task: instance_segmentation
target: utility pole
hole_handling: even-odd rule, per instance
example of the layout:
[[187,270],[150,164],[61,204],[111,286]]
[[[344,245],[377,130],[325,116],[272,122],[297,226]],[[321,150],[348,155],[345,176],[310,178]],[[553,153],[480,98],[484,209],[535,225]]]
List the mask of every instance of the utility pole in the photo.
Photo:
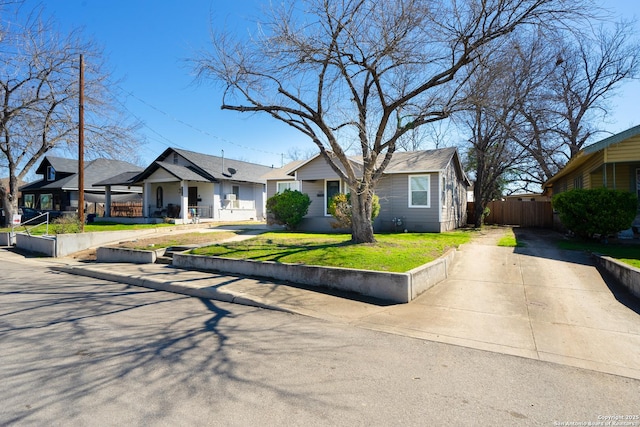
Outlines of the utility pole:
[[80,232],[84,232],[84,161],[84,61],[83,54],[80,54],[79,90],[79,132],[78,147],[79,151],[78,158],[78,217],[80,225]]

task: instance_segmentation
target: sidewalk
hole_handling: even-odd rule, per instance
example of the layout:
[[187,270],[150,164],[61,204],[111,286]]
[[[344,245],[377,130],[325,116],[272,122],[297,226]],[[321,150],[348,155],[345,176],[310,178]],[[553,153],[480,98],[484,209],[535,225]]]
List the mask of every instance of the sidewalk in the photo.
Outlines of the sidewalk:
[[331,294],[261,279],[183,270],[164,265],[150,264],[146,265],[82,263],[65,260],[29,260],[33,262],[47,262],[55,269],[69,273],[206,298],[278,310],[390,333],[556,363],[640,379],[640,301],[627,297],[613,285],[609,287],[585,254],[559,251],[537,232],[525,231],[518,238],[528,243],[525,248],[506,248],[495,246],[502,232],[488,230],[484,236],[459,249],[448,278],[408,304],[389,305],[346,298],[337,293]]

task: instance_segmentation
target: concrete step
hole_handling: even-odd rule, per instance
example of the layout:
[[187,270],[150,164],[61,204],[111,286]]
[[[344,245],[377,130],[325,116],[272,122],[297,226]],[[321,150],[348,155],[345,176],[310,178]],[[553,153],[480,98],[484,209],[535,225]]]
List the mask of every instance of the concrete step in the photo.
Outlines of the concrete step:
[[172,264],[172,257],[166,256],[158,256],[156,259],[155,263],[158,264],[165,264],[169,265]]

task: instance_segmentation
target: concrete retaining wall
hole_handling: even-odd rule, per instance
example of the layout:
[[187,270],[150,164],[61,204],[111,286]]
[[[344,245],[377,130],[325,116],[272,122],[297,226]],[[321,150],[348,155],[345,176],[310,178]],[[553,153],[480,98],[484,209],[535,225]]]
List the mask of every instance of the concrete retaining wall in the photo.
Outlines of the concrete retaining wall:
[[446,278],[449,265],[456,251],[449,251],[444,257],[405,273],[392,273],[363,270],[312,266],[231,259],[226,258],[183,254],[174,254],[172,263],[174,267],[208,271],[218,271],[241,275],[262,277],[301,284],[348,291],[384,300],[400,303],[407,303],[435,284]]
[[634,267],[609,257],[596,255],[595,258],[597,265],[608,271],[612,276],[616,278],[618,282],[627,288],[634,295],[640,299],[640,269]]
[[165,249],[151,250],[142,250],[123,248],[101,247],[97,249],[97,262],[122,262],[138,264],[155,263],[158,256],[164,255]]
[[[142,236],[147,236],[155,234],[160,230],[163,232],[170,231],[172,228],[164,228],[160,229],[154,228],[152,229],[116,231],[95,232],[71,234],[61,234],[54,236],[31,236],[21,233],[17,233],[16,247],[28,251],[41,253],[50,257],[63,257],[87,249],[103,245],[121,241],[129,241]],[[43,242],[38,243],[38,240],[43,240]]]
[[411,299],[414,299],[433,286],[447,278],[449,269],[455,256],[456,250],[454,249],[450,249],[441,257],[431,262],[409,271],[408,273],[411,277]]
[[165,222],[163,218],[131,217],[97,217],[93,219],[95,223],[105,222],[125,224],[156,224]]
[[16,237],[15,233],[9,232],[0,232],[0,246],[11,246],[15,245],[16,241]]
[[22,233],[16,233],[16,247],[25,251],[37,253],[52,257],[56,257],[56,236],[32,236]]

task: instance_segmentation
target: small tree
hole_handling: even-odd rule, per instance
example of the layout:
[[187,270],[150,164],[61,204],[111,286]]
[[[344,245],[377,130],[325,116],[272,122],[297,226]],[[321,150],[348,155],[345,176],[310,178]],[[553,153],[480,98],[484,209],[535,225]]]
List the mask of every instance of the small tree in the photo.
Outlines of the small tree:
[[608,235],[630,227],[636,215],[638,202],[636,196],[630,192],[602,188],[593,190],[575,189],[555,195],[552,200],[553,208],[559,212],[561,222],[565,227],[579,236],[589,238],[599,235],[604,239]]
[[281,193],[278,193],[268,199],[266,204],[267,212],[273,214],[276,223],[284,225],[291,230],[295,230],[307,213],[311,201],[308,195],[295,190],[288,189]]
[[[340,193],[331,198],[328,209],[328,211],[337,221],[330,224],[334,228],[352,229],[352,209],[350,193],[346,194]],[[372,203],[371,222],[379,215],[380,209],[379,199],[377,195],[373,195]]]

